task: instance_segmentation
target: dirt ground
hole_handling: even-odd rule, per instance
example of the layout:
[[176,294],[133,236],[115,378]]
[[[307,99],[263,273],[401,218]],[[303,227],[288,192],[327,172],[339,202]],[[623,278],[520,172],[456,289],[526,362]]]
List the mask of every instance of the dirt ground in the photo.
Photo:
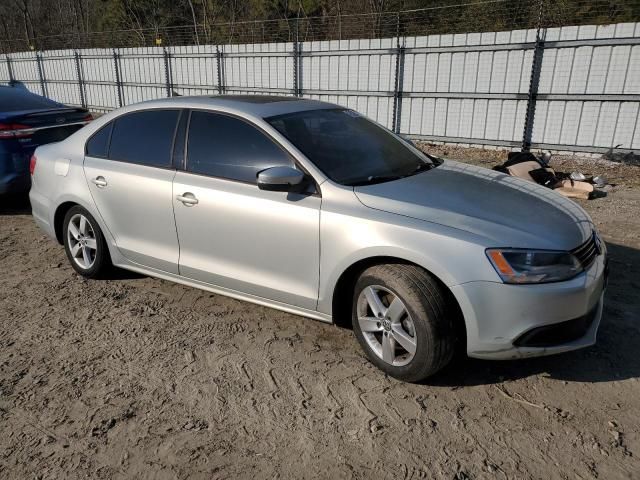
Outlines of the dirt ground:
[[[513,362],[496,362],[461,359],[424,385],[411,385],[386,377],[367,362],[349,330],[158,280],[125,273],[106,281],[83,281],[68,264],[62,248],[36,228],[24,199],[0,199],[0,477],[5,479],[100,478],[266,478],[537,479],[640,479],[640,168],[570,158],[557,160],[557,168],[606,174],[616,185],[606,198],[583,202],[609,245],[613,267],[597,347],[560,356]],[[487,165],[495,160],[480,154],[476,163]]]

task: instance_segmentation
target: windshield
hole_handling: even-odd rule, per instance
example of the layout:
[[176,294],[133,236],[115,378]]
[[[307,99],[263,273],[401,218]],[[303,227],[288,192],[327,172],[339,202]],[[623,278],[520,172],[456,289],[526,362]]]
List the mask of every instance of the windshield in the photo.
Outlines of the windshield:
[[405,177],[435,166],[427,157],[414,151],[406,142],[354,111],[345,109],[324,109],[298,112],[265,119],[300,150],[326,175],[335,182],[345,185],[353,186],[384,182]]

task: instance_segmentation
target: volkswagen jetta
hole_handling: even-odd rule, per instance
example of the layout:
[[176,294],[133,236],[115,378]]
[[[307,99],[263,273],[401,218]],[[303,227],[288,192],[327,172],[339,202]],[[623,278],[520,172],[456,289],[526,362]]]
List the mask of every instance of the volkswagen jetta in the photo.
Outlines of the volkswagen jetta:
[[103,275],[112,265],[320,320],[350,325],[369,359],[388,374],[409,381],[419,381],[445,367],[459,345],[473,358],[506,359],[558,353],[594,344],[601,315],[607,255],[589,216],[577,204],[539,185],[496,172],[425,155],[405,140],[354,111],[328,103],[284,97],[224,96],[165,99],[129,106],[107,114],[60,143],[39,147],[34,157],[31,200],[35,222],[65,247],[70,263],[79,274],[91,278]]

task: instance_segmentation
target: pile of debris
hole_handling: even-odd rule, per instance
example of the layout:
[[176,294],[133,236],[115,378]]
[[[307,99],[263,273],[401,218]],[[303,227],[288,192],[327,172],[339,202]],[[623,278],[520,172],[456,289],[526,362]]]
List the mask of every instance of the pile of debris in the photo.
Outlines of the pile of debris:
[[580,172],[565,173],[556,171],[550,166],[551,154],[547,152],[539,157],[530,152],[511,152],[506,162],[493,168],[494,170],[531,181],[550,188],[563,195],[570,198],[591,199],[604,197],[611,188],[604,176],[588,176]]
[[618,145],[610,149],[605,153],[602,157],[607,160],[625,165],[640,166],[640,155],[639,155],[632,151],[626,152],[627,153],[616,151],[616,150],[623,145]]

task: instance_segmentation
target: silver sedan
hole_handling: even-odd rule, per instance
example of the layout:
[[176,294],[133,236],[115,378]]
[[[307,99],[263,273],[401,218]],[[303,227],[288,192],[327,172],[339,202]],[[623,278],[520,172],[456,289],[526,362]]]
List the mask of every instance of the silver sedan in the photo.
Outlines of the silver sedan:
[[352,110],[322,102],[285,97],[221,96],[165,99],[125,107],[100,118],[62,142],[38,148],[32,161],[31,202],[36,223],[65,247],[71,265],[81,275],[92,278],[102,276],[115,266],[324,321],[350,326],[370,361],[388,374],[407,381],[420,381],[443,368],[459,348],[474,358],[507,359],[559,353],[592,345],[601,319],[606,272],[606,252],[590,218],[578,205],[546,188],[493,171],[440,159],[420,152],[407,141]]

